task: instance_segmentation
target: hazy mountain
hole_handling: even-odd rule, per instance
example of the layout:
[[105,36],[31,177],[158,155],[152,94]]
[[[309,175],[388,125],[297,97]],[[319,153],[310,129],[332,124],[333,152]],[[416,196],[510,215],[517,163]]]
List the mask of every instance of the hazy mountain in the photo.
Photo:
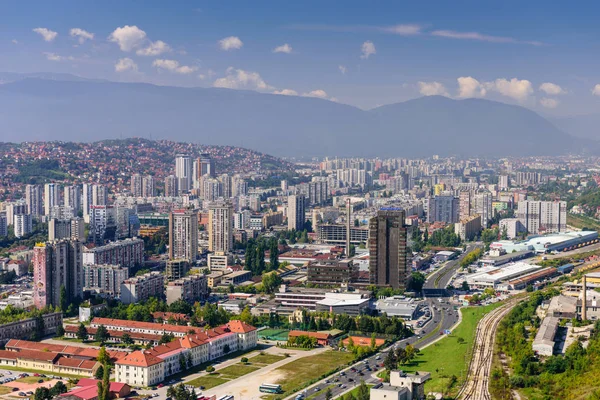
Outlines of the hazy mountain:
[[57,140],[74,141],[91,141],[122,137],[150,137],[209,144],[241,146],[276,155],[323,156],[417,156],[434,154],[447,155],[550,155],[595,148],[591,141],[575,141],[537,114],[525,108],[480,99],[456,100],[433,96],[385,106],[369,111],[320,99],[211,88],[190,88],[157,86],[149,84],[67,79],[64,75],[42,78],[21,77],[0,86],[0,136],[3,141]]
[[586,115],[582,115],[567,117],[552,118],[551,121],[559,128],[570,135],[582,138],[597,139],[600,137],[600,114],[588,114]]

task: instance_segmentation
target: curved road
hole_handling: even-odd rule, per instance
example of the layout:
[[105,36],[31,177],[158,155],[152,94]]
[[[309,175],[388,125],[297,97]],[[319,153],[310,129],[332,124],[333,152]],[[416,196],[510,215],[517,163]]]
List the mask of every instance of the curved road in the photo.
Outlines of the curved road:
[[[450,299],[445,289],[455,272],[460,266],[460,262],[464,256],[477,247],[482,247],[481,243],[467,245],[467,250],[456,259],[447,262],[428,277],[423,288],[423,295],[429,306],[433,316],[432,320],[423,327],[420,332],[409,338],[396,342],[394,346],[405,346],[409,344],[421,349],[437,340],[440,336],[439,332],[453,327],[459,321],[459,314],[448,303]],[[376,371],[382,368],[376,366],[382,364],[389,347],[366,359],[371,372],[367,370],[363,360],[344,370],[344,375],[335,374],[310,386],[302,392],[307,397],[312,395],[311,399],[320,400],[325,400],[325,394],[326,388],[330,387],[334,398],[349,391],[360,384],[361,379],[368,384],[378,383],[380,379],[374,378]],[[285,398],[287,399],[295,399],[299,392]]]

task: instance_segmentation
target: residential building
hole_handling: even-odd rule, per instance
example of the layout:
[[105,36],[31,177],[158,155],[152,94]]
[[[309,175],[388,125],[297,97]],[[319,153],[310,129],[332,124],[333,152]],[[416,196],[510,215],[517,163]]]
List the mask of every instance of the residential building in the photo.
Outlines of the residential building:
[[52,335],[56,333],[56,329],[63,324],[63,317],[62,312],[53,312],[42,315],[43,327],[38,326],[39,320],[36,318],[28,318],[0,325],[0,342],[6,343],[5,342],[15,338],[26,339],[32,338],[32,336],[36,331],[40,333],[44,336]]
[[[318,242],[335,245],[346,245],[347,226],[343,224],[318,224],[316,228],[313,226],[317,233]],[[355,245],[366,244],[368,240],[369,230],[367,227],[357,227],[351,226],[350,231],[350,243]]]
[[482,218],[477,214],[461,219],[458,223],[454,224],[455,233],[464,241],[471,241],[481,232],[482,228],[481,222]]
[[8,223],[6,213],[7,212],[4,211],[0,212],[0,237],[3,237],[8,235]]
[[214,161],[208,153],[202,153],[197,160],[199,166],[198,169],[198,178],[208,175],[215,177],[216,175],[216,171]]
[[404,224],[405,218],[405,213],[402,209],[394,208],[385,208],[378,211],[376,216],[372,218],[369,223],[369,277],[370,283],[379,286],[390,286],[395,289],[402,288],[406,288],[406,284],[410,270],[407,258],[407,230]]
[[227,253],[231,251],[233,247],[233,208],[230,202],[218,202],[217,203],[211,204],[209,208],[209,227],[208,231],[209,235],[209,251],[214,252],[222,252]]
[[475,207],[474,212],[480,216],[481,220],[481,224],[482,228],[487,228],[489,221],[493,218],[494,214],[492,206],[492,194],[488,192],[484,192],[475,194],[474,201]]
[[262,215],[262,224],[265,229],[268,229],[276,225],[282,225],[283,223],[283,213],[281,212],[269,212]]
[[168,260],[166,263],[166,281],[172,281],[180,279],[186,276],[190,268],[189,261],[184,259],[176,259],[172,260]]
[[293,230],[300,231],[304,229],[305,221],[305,195],[289,195],[288,198],[288,210],[287,214],[288,220],[288,230]]
[[191,263],[195,263],[197,258],[198,250],[198,213],[194,210],[175,210],[169,214],[169,259],[182,259],[187,260]]
[[430,199],[429,208],[429,212],[427,216],[429,222],[440,222],[453,223],[458,222],[460,209],[459,208],[459,199],[451,195],[440,195]]
[[307,271],[307,280],[309,284],[326,285],[335,285],[339,286],[343,284],[347,284],[358,279],[358,268],[354,266],[352,260],[343,260],[333,259],[323,260],[319,259],[308,264]]
[[508,239],[514,239],[518,237],[520,233],[526,232],[526,227],[522,224],[520,219],[516,218],[507,218],[499,221],[499,228],[501,235],[505,230]]
[[216,253],[209,254],[207,258],[207,264],[208,268],[212,271],[224,271],[227,267],[233,263],[233,259],[230,255],[223,252],[214,252]]
[[104,264],[119,265],[126,268],[134,268],[142,265],[144,258],[144,240],[137,238],[128,238],[128,239],[112,242],[102,246],[84,249],[83,258],[83,263],[87,265],[100,264]]
[[176,176],[174,175],[170,175],[165,178],[164,196],[169,197],[174,197],[178,195],[178,181]]
[[[52,242],[38,243],[34,248],[33,260],[34,276],[34,304],[39,309],[49,306],[60,306],[60,300],[69,303],[76,298],[82,298],[84,281],[82,264],[82,243],[76,240],[61,240]],[[61,290],[64,286],[67,298],[61,299]]]
[[180,195],[186,193],[192,189],[192,162],[191,157],[187,155],[180,154],[176,156],[176,162],[175,175],[177,179],[178,193]]
[[129,269],[118,265],[98,264],[91,265],[83,265],[84,281],[84,288],[90,290],[94,290],[116,298],[120,297],[121,286],[129,277]]
[[150,175],[149,175],[142,177],[142,190],[141,195],[145,198],[154,197],[156,193],[155,190],[155,186],[154,177]]
[[20,238],[31,233],[33,231],[33,227],[32,216],[29,214],[14,214],[14,233],[16,238]]
[[44,209],[44,205],[42,193],[42,185],[34,185],[28,184],[25,188],[25,196],[27,209],[27,213],[32,215],[34,218],[38,218],[43,215]]
[[529,234],[550,233],[566,231],[567,201],[536,201],[526,200],[518,202],[517,217],[526,230]]
[[70,239],[84,241],[85,225],[83,218],[79,217],[76,217],[69,220],[62,220],[54,218],[50,219],[48,223],[48,231],[49,241],[64,239]]
[[142,177],[141,175],[136,173],[136,174],[131,175],[130,182],[130,191],[132,196],[135,197],[142,197]]
[[142,302],[147,300],[152,297],[162,297],[164,294],[164,276],[160,273],[155,271],[127,279],[121,284],[120,297],[121,302],[128,304]]
[[51,211],[52,207],[60,205],[60,200],[59,185],[56,183],[46,183],[44,186],[44,214],[49,216]]
[[91,205],[89,211],[89,230],[88,241],[99,245],[103,244],[106,240],[112,240],[116,239],[115,235],[116,231],[116,211],[114,206],[102,205]]
[[249,225],[249,229],[260,232],[263,230],[263,222],[262,215],[260,214],[255,214],[250,216]]
[[64,186],[64,196],[63,198],[65,207],[71,208],[74,216],[78,216],[82,208],[81,203],[82,205],[82,196],[81,187],[78,185],[74,185],[70,186]]
[[510,186],[509,176],[507,175],[499,175],[498,178],[498,188],[501,190],[505,190],[509,188]]
[[166,300],[169,305],[179,300],[182,300],[190,304],[192,304],[197,301],[204,300],[208,295],[207,279],[205,275],[191,275],[170,282],[167,284],[166,291]]
[[532,186],[538,184],[541,180],[541,174],[536,172],[517,172],[515,177],[517,186]]

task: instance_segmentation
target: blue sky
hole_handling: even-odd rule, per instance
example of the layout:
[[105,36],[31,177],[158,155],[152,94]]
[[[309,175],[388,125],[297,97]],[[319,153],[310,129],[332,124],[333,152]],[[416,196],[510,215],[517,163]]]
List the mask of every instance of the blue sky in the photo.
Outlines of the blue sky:
[[481,97],[527,106],[545,115],[557,116],[593,113],[600,110],[600,80],[600,5],[596,2],[578,2],[576,7],[564,2],[532,1],[441,1],[437,2],[381,1],[241,1],[237,2],[193,1],[7,1],[0,3],[0,71],[25,72],[65,72],[91,78],[101,78],[118,81],[142,81],[165,85],[213,86],[322,97],[364,108],[368,108],[432,94],[443,94],[454,98]]

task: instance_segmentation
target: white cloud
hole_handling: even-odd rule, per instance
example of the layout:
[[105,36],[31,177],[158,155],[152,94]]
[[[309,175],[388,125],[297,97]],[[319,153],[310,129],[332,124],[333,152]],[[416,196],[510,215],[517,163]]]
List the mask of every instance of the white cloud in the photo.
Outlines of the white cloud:
[[54,31],[50,30],[46,28],[39,27],[34,29],[33,28],[33,32],[40,34],[43,38],[43,40],[47,42],[51,42],[57,37],[58,33]]
[[560,95],[565,93],[565,92],[559,85],[552,83],[547,82],[540,85],[539,89],[544,92],[548,95]]
[[260,75],[259,73],[240,69],[236,69],[230,66],[226,71],[226,76],[218,79],[214,81],[213,86],[215,87],[235,89],[273,90],[274,88],[266,83]]
[[376,49],[374,44],[370,41],[366,41],[362,44],[361,49],[362,54],[361,57],[363,59],[368,59],[370,55],[376,54]]
[[339,65],[338,68],[342,74],[346,74],[347,70],[347,68],[345,66],[341,65]]
[[531,82],[527,80],[520,80],[516,78],[512,78],[510,81],[504,78],[501,78],[487,84],[489,88],[496,91],[505,96],[510,97],[518,101],[522,101],[526,99],[534,91]]
[[416,24],[401,24],[392,26],[380,28],[381,31],[383,32],[400,35],[405,36],[417,35],[421,33],[422,27]]
[[150,42],[148,46],[137,50],[135,54],[142,56],[156,56],[171,51],[170,46],[166,43],[160,40],[154,42]]
[[592,94],[598,96],[600,96],[600,84],[596,84],[592,90]]
[[555,99],[551,98],[542,98],[540,101],[540,103],[543,107],[550,108],[552,109],[557,107],[559,103],[559,101]]
[[276,53],[284,53],[288,54],[292,53],[292,46],[286,43],[273,49],[273,52]]
[[146,37],[146,33],[142,30],[136,26],[125,25],[125,26],[116,28],[109,36],[108,39],[109,41],[117,43],[122,51],[128,52],[139,46],[143,42]]
[[219,40],[219,45],[222,50],[226,51],[239,49],[243,46],[243,42],[239,39],[239,37],[234,36],[230,36]]
[[274,94],[284,95],[293,96],[297,96],[298,94],[299,93],[294,90],[290,89],[284,89],[280,90],[272,92]]
[[447,38],[456,39],[469,40],[482,41],[496,43],[512,43],[527,44],[537,46],[543,45],[543,43],[536,41],[524,41],[518,40],[514,38],[488,35],[476,32],[460,32],[449,30],[436,30],[429,33],[433,36],[443,37]]
[[14,44],[18,44],[19,43],[18,40],[14,39],[10,41]]
[[94,38],[94,34],[80,28],[72,28],[69,33],[71,37],[76,37],[78,40],[80,44],[82,44],[87,40],[93,40]]
[[190,66],[180,65],[178,61],[174,60],[162,59],[157,59],[153,61],[152,66],[156,67],[156,68],[168,70],[168,71],[180,74],[189,74],[193,72],[197,71],[198,68],[194,66]]
[[130,58],[120,58],[115,65],[115,71],[118,72],[125,72],[127,71],[138,72],[138,65]]
[[302,96],[307,97],[314,97],[318,98],[327,99],[328,98],[328,94],[323,90],[322,89],[319,89],[315,90],[302,94]]
[[61,56],[55,53],[47,52],[42,53],[46,56],[47,60],[52,61],[60,62],[61,61],[70,61],[74,60],[74,57],[70,56]]
[[459,77],[457,80],[459,86],[459,90],[458,97],[462,98],[483,97],[485,96],[487,91],[483,84],[476,79],[470,76],[468,77]]
[[421,80],[418,84],[420,93],[425,96],[430,96],[437,95],[448,96],[448,93],[444,85],[438,82],[423,82]]

